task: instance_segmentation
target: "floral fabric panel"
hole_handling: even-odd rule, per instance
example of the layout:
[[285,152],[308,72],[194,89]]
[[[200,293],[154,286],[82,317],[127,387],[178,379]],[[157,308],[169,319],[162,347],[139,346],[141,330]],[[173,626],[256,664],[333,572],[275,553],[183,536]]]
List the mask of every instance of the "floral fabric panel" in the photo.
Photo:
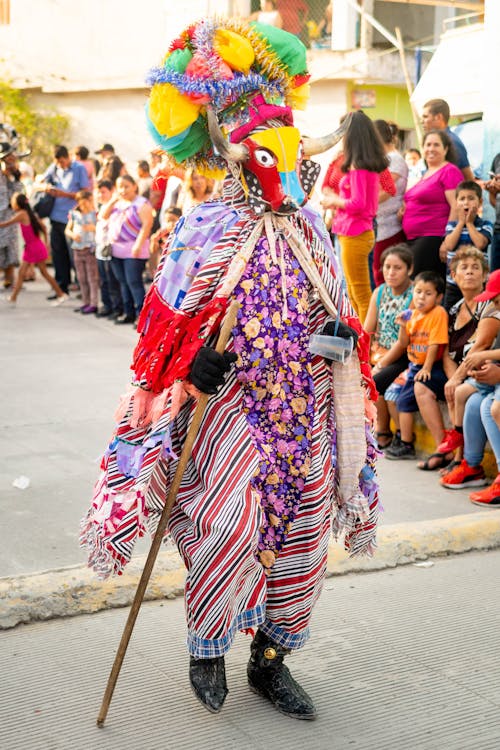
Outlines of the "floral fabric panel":
[[258,470],[252,482],[263,512],[263,522],[260,530],[259,559],[268,573],[284,543],[300,504],[300,500],[310,468],[312,431],[315,405],[308,332],[309,281],[285,241],[281,241],[281,262],[273,261],[266,237],[261,237],[235,291],[235,297],[241,304],[234,332],[234,350],[238,354],[237,377],[242,387],[243,407],[251,437],[259,456]]

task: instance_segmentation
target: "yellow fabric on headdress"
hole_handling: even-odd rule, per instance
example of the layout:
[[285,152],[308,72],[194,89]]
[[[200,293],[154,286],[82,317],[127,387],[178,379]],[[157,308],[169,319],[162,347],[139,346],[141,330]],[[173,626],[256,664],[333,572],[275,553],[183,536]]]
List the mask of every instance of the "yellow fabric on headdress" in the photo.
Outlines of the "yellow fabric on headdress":
[[307,105],[308,100],[310,95],[310,83],[306,83],[294,89],[290,89],[287,95],[287,104],[293,108],[291,109],[305,110]]
[[255,57],[254,51],[249,41],[239,34],[227,29],[222,28],[218,28],[214,35],[214,48],[221,58],[234,70],[248,73],[250,68],[254,61]]
[[150,93],[149,104],[149,116],[157,131],[162,135],[169,137],[176,135],[187,129],[198,117],[201,105],[195,103],[179,92],[175,87],[167,83],[153,85]]

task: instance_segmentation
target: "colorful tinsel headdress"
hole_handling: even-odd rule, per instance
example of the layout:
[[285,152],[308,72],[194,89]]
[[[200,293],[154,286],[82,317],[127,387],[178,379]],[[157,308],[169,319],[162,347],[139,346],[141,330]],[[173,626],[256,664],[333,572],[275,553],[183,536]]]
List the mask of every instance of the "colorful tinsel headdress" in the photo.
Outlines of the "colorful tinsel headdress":
[[152,87],[146,109],[149,128],[154,139],[176,162],[203,172],[215,172],[225,169],[226,163],[214,152],[208,129],[206,111],[207,104],[217,112],[219,122],[226,132],[238,137],[270,114],[291,124],[291,108],[301,109],[305,107],[309,93],[305,46],[296,36],[277,28],[261,24],[224,19],[204,19],[189,27],[172,42],[161,67],[153,68],[147,81]]

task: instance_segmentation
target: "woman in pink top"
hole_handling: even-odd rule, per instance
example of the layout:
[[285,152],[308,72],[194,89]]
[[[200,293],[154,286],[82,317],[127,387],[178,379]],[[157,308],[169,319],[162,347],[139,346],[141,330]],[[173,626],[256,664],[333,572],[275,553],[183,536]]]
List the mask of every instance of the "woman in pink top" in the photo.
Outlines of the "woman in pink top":
[[433,130],[426,133],[423,143],[423,154],[427,167],[422,179],[405,193],[404,204],[401,210],[403,228],[414,256],[413,276],[423,271],[434,271],[445,277],[445,264],[440,261],[439,250],[445,235],[446,223],[456,218],[455,189],[463,179],[462,173],[455,163],[456,157],[452,143],[447,133],[442,130]]
[[116,319],[114,323],[121,324],[134,323],[142,308],[145,295],[143,273],[149,254],[149,240],[153,219],[151,204],[143,197],[138,195],[138,187],[134,179],[129,175],[123,175],[117,179],[116,185],[117,193],[100,211],[99,218],[104,220],[109,219],[108,230],[108,238],[112,247],[111,268],[120,285],[124,308],[124,314]]
[[348,295],[355,310],[363,324],[371,297],[368,261],[369,254],[374,244],[374,220],[377,212],[380,181],[379,175],[387,168],[388,163],[381,140],[376,132],[372,122],[363,112],[359,111],[352,114],[350,123],[343,140],[344,161],[341,169],[344,174],[339,184],[339,194],[325,195],[322,202],[324,208],[337,208],[332,230],[338,237],[341,249],[341,262],[346,279]]

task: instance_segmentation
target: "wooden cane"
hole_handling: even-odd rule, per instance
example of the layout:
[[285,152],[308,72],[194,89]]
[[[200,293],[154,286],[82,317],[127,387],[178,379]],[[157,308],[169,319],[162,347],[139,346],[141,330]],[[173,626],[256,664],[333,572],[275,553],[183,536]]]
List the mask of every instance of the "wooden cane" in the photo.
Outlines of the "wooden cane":
[[[178,491],[207,405],[209,394],[201,394],[198,400],[169,492],[142,572],[110,674],[97,720],[97,727],[103,727],[112,698],[115,687],[143,598],[162,542],[172,508],[176,500]],[[224,353],[232,329],[234,325],[239,304],[233,300],[228,310],[216,344],[216,351],[220,354]]]

